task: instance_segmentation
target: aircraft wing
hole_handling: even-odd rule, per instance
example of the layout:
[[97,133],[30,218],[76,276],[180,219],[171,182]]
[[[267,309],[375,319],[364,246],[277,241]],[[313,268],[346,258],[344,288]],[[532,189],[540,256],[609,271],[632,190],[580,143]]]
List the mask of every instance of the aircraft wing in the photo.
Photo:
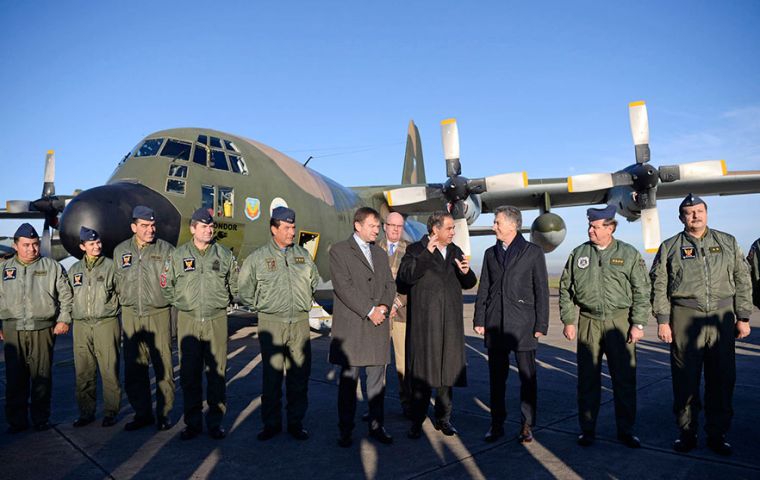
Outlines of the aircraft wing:
[[44,212],[32,211],[18,212],[8,211],[8,209],[0,209],[0,219],[40,219],[44,218]]
[[[527,187],[510,191],[488,192],[481,194],[482,212],[487,213],[491,212],[500,205],[512,205],[521,209],[532,209],[539,208],[544,205],[545,195],[549,195],[551,207],[566,207],[599,204],[606,203],[610,189],[604,189],[586,192],[568,192],[567,178],[556,178],[554,179],[533,179],[528,181]],[[657,196],[661,199],[680,198],[692,193],[702,196],[717,195],[731,195],[760,193],[760,171],[732,171],[723,176],[703,179],[685,180],[669,183],[663,182],[659,183]]]

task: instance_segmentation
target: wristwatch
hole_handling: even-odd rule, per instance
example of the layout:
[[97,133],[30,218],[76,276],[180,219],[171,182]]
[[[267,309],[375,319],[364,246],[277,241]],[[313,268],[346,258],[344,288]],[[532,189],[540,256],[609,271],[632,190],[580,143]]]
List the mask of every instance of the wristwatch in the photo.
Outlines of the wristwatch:
[[644,326],[641,324],[634,324],[633,326],[639,330],[644,330]]

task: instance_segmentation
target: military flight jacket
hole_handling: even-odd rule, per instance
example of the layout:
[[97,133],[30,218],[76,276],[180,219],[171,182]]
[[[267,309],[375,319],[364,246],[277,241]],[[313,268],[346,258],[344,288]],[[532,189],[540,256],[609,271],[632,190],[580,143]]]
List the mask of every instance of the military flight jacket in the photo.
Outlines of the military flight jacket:
[[624,309],[629,309],[629,323],[634,324],[646,325],[650,316],[651,308],[649,301],[650,285],[644,260],[641,255],[633,246],[613,238],[609,246],[601,251],[589,241],[575,248],[570,254],[561,277],[559,291],[560,318],[564,325],[576,324],[575,305],[579,306],[582,312],[600,319]]
[[748,254],[747,261],[750,267],[750,272],[753,290],[753,302],[760,310],[760,238],[752,244]]
[[115,287],[115,273],[114,262],[110,259],[102,256],[97,258],[91,268],[87,267],[86,259],[84,258],[75,263],[70,269],[68,275],[69,281],[72,287],[74,297],[72,315],[74,320],[94,321],[116,317],[120,311],[120,307]]
[[161,279],[162,290],[167,301],[183,312],[192,312],[200,322],[224,311],[238,294],[238,280],[239,268],[235,257],[230,250],[217,243],[213,243],[206,248],[205,252],[201,252],[191,240],[176,249],[166,263]]
[[306,319],[311,308],[313,296],[319,281],[318,270],[308,251],[299,245],[289,246],[284,254],[272,239],[268,244],[257,249],[246,258],[241,269],[240,278],[240,296],[243,302],[248,305],[261,316],[271,319],[289,321]]
[[19,331],[31,331],[49,328],[59,322],[71,324],[72,292],[64,269],[58,262],[42,256],[27,266],[15,256],[2,263],[2,280],[0,284],[0,321],[8,328],[14,328]]
[[741,319],[748,319],[752,312],[751,295],[751,283],[748,265],[736,240],[733,236],[723,232],[707,228],[702,238],[697,239],[683,231],[663,242],[659,249],[650,272],[652,283],[652,303],[654,314],[659,324],[669,324],[672,304],[689,307],[702,312],[706,312],[733,306],[736,316]]
[[140,316],[153,314],[169,308],[169,303],[164,296],[160,284],[165,264],[174,250],[173,246],[164,240],[158,239],[140,249],[134,237],[124,241],[115,248],[113,258],[115,265],[115,276],[119,302],[124,307],[130,308]]

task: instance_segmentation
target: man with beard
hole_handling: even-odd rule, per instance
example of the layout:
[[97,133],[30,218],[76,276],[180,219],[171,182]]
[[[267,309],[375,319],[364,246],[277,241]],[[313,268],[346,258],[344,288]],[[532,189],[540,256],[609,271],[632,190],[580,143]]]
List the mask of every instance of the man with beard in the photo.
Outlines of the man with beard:
[[452,401],[452,386],[466,386],[466,366],[465,362],[462,289],[474,288],[477,279],[461,249],[453,243],[454,233],[454,219],[449,212],[440,211],[432,214],[427,221],[428,235],[408,247],[398,272],[398,279],[409,287],[407,310],[406,353],[406,367],[405,375],[410,383],[412,395],[412,426],[407,436],[413,439],[420,438],[433,388],[436,388],[434,427],[448,437],[459,433],[451,423]]

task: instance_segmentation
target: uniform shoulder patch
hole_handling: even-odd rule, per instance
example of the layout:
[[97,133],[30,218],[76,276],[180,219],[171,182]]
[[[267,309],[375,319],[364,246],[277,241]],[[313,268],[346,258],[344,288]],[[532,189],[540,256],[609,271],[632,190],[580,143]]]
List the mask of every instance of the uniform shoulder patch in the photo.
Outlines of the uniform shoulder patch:
[[613,265],[618,266],[622,266],[625,264],[625,260],[622,258],[611,258],[610,260],[610,264]]
[[76,287],[82,286],[83,282],[83,273],[75,273],[72,278],[73,280],[73,286]]
[[183,258],[183,268],[185,272],[194,271],[196,270],[196,259],[193,257],[187,257]]
[[3,281],[14,280],[17,278],[17,268],[15,267],[8,267],[3,269]]
[[695,247],[687,246],[689,247],[680,247],[681,257],[683,259],[692,259],[696,258],[696,251]]
[[577,261],[577,265],[579,268],[584,269],[588,267],[590,263],[589,258],[588,256],[582,256],[584,257],[579,257]]
[[132,263],[133,255],[130,251],[121,255],[121,268],[127,268],[132,266]]

